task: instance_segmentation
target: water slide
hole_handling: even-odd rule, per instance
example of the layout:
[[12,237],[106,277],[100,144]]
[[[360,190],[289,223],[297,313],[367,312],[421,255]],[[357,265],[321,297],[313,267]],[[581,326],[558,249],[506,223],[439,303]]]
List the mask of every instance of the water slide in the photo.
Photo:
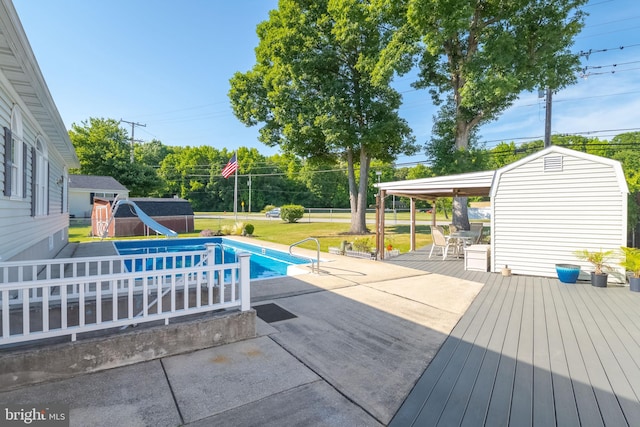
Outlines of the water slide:
[[116,207],[113,212],[112,217],[115,216],[115,213],[118,207],[125,204],[130,206],[134,209],[136,214],[143,223],[158,233],[164,235],[168,237],[177,237],[178,233],[160,224],[149,216],[141,209],[137,205],[135,202],[127,200],[120,200],[116,202]]

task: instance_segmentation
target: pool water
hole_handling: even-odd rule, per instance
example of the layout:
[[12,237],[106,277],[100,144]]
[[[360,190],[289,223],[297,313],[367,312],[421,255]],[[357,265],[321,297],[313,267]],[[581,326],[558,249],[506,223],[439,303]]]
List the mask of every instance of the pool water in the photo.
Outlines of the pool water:
[[[211,243],[221,244],[223,252],[220,247],[215,247],[215,255],[216,263],[231,263],[236,262],[236,252],[247,252],[251,254],[250,261],[250,276],[252,280],[278,277],[295,274],[295,265],[310,264],[308,259],[297,257],[281,251],[219,237],[213,238],[192,238],[170,239],[138,240],[116,241],[114,245],[119,255],[139,255],[159,253],[194,251],[201,251],[206,249],[204,244]],[[171,258],[157,258],[155,269],[174,268]],[[142,271],[142,260],[136,260],[135,271]],[[131,261],[124,263],[131,271]],[[199,256],[196,256],[194,261],[199,263]],[[191,260],[187,258],[186,262],[188,267]],[[146,269],[151,269],[150,264]],[[175,267],[180,268],[182,264]],[[153,262],[151,259],[146,262]]]

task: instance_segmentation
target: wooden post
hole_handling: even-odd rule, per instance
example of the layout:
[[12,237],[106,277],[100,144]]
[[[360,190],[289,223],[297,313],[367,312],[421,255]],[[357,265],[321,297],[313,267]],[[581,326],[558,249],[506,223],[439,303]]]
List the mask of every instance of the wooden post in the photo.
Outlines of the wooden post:
[[436,220],[436,213],[437,209],[436,207],[437,199],[434,199],[432,202],[432,224],[430,225],[435,226],[437,225]]
[[376,254],[380,254],[380,230],[379,226],[380,216],[380,191],[376,194],[375,213],[375,226],[376,240],[375,238],[376,246]]
[[384,252],[385,248],[384,241],[385,214],[384,202],[386,195],[386,190],[381,190],[379,199],[380,203],[380,211],[379,232],[378,246],[382,249],[378,251],[379,259],[382,260],[384,259]]
[[416,207],[415,198],[410,198],[410,251],[416,251]]

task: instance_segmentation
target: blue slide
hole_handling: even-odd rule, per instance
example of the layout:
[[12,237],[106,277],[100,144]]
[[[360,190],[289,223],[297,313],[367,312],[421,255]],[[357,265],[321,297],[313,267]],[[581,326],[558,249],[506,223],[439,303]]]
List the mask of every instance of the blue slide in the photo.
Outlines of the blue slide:
[[118,207],[123,204],[129,205],[133,207],[137,215],[142,222],[149,227],[158,233],[164,235],[168,237],[177,237],[178,233],[160,224],[156,221],[150,217],[132,201],[126,200],[118,200],[116,206]]

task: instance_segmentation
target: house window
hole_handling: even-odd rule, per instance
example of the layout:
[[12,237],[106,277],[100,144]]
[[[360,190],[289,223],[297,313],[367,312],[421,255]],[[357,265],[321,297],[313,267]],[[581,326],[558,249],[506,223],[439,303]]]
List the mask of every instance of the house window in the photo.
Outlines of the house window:
[[11,119],[11,137],[9,158],[10,160],[11,176],[10,180],[11,184],[11,197],[24,197],[24,193],[23,189],[25,184],[23,178],[24,166],[23,139],[23,132],[22,119],[20,111],[17,107],[14,107]]
[[48,166],[49,168],[47,150],[46,146],[38,136],[36,143],[36,148],[35,152],[36,156],[35,163],[35,191],[36,215],[47,215],[48,197]]

